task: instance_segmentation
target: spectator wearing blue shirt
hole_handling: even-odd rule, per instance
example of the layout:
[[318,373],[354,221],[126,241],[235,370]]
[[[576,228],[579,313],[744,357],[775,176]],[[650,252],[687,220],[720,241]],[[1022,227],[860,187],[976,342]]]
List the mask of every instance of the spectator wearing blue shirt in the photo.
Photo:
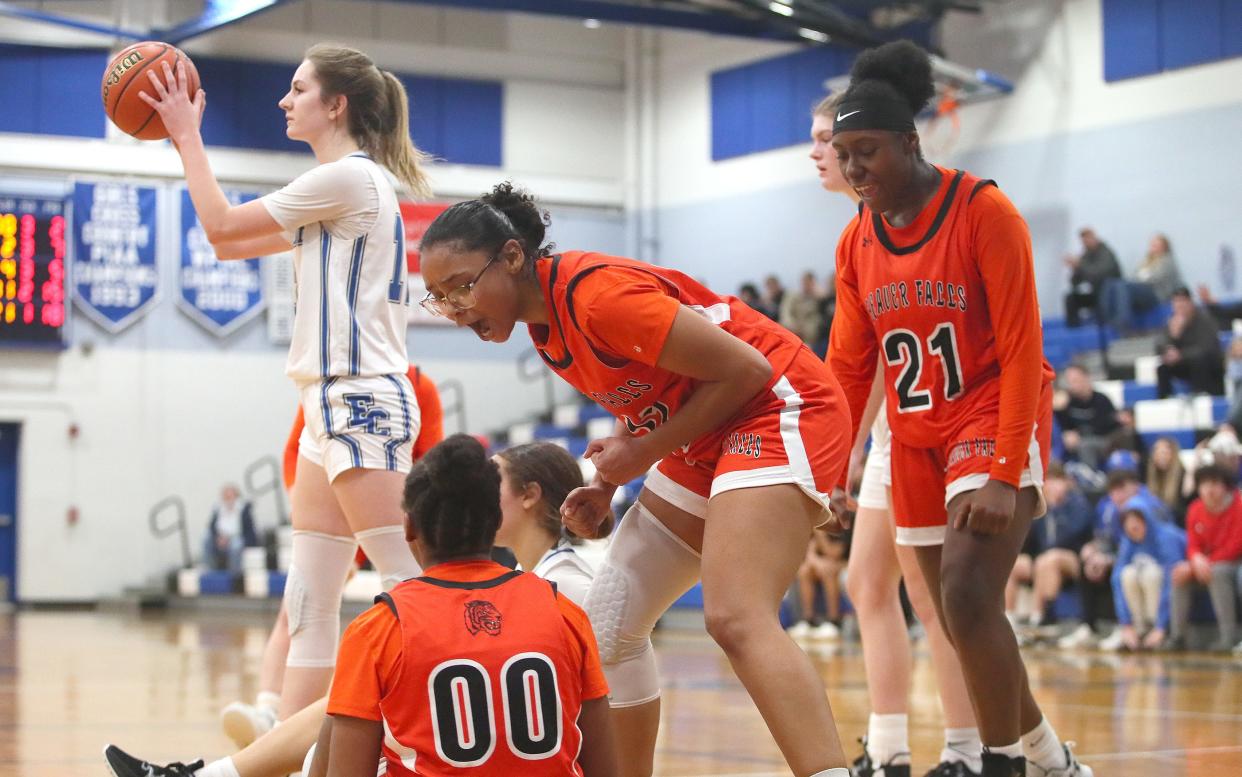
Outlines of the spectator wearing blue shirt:
[[1043,623],[1047,604],[1055,600],[1066,583],[1078,579],[1081,573],[1080,550],[1092,536],[1094,513],[1089,502],[1060,464],[1053,462],[1045,475],[1044,494],[1049,509],[1043,519],[1032,523],[1026,545],[1015,563],[1006,591],[1007,612],[1014,612],[1019,586],[1029,582],[1032,586],[1031,624],[1036,625]]
[[[1169,626],[1172,569],[1186,555],[1186,534],[1174,525],[1157,517],[1145,500],[1131,499],[1122,510],[1123,534],[1111,578],[1119,630],[1115,641],[1122,647],[1132,650],[1159,648],[1163,642]],[[1113,645],[1101,643],[1103,649]]]
[[1084,623],[1076,630],[1059,641],[1059,646],[1064,648],[1085,647],[1094,642],[1099,620],[1113,612],[1108,600],[1112,593],[1110,577],[1123,535],[1121,518],[1123,507],[1133,500],[1137,500],[1155,520],[1168,522],[1171,517],[1166,506],[1140,482],[1136,470],[1118,469],[1109,473],[1107,484],[1107,496],[1099,501],[1093,532],[1093,538],[1084,545],[1080,553],[1082,572],[1079,583]]

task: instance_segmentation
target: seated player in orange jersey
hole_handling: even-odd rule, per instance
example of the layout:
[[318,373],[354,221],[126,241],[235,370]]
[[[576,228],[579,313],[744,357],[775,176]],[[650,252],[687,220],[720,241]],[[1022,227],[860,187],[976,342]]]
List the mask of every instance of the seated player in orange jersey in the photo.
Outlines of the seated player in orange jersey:
[[[582,484],[581,474],[568,452],[545,442],[505,450],[494,458],[501,474],[498,504],[501,519],[495,540],[515,549],[522,566],[552,584],[534,590],[534,601],[550,602],[553,585],[560,600],[580,601],[592,574],[589,566],[576,555],[557,518],[564,496]],[[111,745],[104,753],[115,777],[279,777],[310,761],[307,752],[329,706],[326,698],[297,713],[233,757],[206,764],[202,763],[157,765],[142,761]],[[593,768],[586,758],[605,747],[604,740],[593,731],[591,710],[602,706],[603,699],[585,702],[577,724],[586,739],[579,760],[582,772],[540,771],[519,773],[554,774],[612,774],[610,770]],[[566,605],[557,605],[566,612],[566,628],[587,629]],[[478,774],[504,774],[489,761],[475,767]],[[468,489],[478,481],[467,474],[458,478]],[[405,774],[397,768],[381,761],[388,774]],[[455,444],[474,450],[476,443],[462,443],[459,435]],[[475,566],[507,570],[487,563],[467,562]],[[427,774],[427,762],[419,761],[419,774]],[[599,666],[584,654],[586,665]],[[611,738],[604,759],[607,764]],[[558,684],[565,690],[567,680]],[[341,661],[349,660],[343,653]]]
[[500,521],[500,472],[475,439],[457,434],[432,450],[411,472],[405,487],[406,537],[425,574],[395,587],[349,626],[343,639],[324,724],[310,775],[356,775],[369,773],[383,754],[389,775],[448,775],[469,768],[479,775],[614,775],[616,763],[608,721],[607,689],[591,627],[582,609],[557,592],[555,584],[499,565],[488,558]]

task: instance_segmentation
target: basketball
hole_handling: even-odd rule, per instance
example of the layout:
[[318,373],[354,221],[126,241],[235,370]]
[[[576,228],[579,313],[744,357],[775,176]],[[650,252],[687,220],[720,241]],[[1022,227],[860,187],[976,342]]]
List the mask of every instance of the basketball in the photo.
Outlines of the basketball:
[[161,63],[167,62],[175,74],[178,62],[185,62],[191,99],[199,88],[199,76],[191,60],[179,49],[169,44],[156,41],[147,41],[134,44],[120,51],[108,64],[101,83],[101,95],[105,112],[114,124],[125,133],[142,140],[158,140],[167,138],[168,134],[158,113],[138,96],[143,91],[155,96],[147,74],[150,68],[159,68],[153,72],[162,77]]

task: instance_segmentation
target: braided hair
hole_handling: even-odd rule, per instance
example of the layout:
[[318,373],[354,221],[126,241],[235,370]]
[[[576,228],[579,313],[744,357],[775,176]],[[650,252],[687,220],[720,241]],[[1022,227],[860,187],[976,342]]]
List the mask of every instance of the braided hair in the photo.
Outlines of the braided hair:
[[441,560],[487,554],[491,549],[500,520],[500,472],[482,445],[474,437],[456,433],[435,446],[413,466],[405,482],[402,507],[424,544]]

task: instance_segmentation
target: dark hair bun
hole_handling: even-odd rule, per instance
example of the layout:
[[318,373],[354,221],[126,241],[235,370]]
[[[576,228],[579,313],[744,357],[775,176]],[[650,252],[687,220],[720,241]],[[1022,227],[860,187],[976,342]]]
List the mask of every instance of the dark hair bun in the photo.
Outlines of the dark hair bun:
[[521,237],[529,255],[537,255],[543,253],[541,249],[547,228],[550,224],[550,218],[547,212],[538,207],[532,195],[522,189],[516,187],[509,181],[504,181],[494,187],[492,191],[480,198],[486,203],[504,213]]
[[469,435],[457,434],[447,438],[429,451],[423,460],[428,474],[428,488],[440,495],[452,498],[462,498],[485,491],[482,484],[496,480],[495,466],[481,443]]
[[924,109],[934,94],[930,56],[922,48],[907,40],[887,43],[862,52],[857,58],[851,70],[851,86],[867,81],[879,81],[890,85],[909,105],[913,113],[918,114]]

